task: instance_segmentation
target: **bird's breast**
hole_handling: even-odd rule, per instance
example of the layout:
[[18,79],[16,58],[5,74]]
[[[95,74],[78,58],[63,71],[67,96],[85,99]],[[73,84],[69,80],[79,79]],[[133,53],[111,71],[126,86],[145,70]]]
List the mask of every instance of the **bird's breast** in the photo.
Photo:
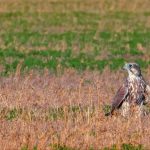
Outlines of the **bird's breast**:
[[129,92],[128,101],[131,102],[136,102],[140,100],[138,99],[140,99],[143,94],[144,96],[145,90],[145,86],[144,81],[143,81],[139,79],[140,80],[136,79],[134,80],[129,80],[128,83],[128,88]]

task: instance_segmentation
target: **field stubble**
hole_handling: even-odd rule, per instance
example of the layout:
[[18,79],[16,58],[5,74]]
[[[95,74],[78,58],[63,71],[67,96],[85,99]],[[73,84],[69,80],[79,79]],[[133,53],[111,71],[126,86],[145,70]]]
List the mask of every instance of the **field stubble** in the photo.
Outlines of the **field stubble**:
[[[144,117],[141,119],[134,116],[129,119],[124,119],[119,115],[111,117],[104,117],[104,108],[111,100],[119,85],[121,85],[124,75],[123,71],[112,72],[108,69],[105,69],[101,75],[99,72],[89,72],[79,73],[70,69],[65,71],[64,75],[58,76],[51,74],[46,70],[43,76],[33,70],[28,74],[21,76],[17,73],[8,78],[3,77],[0,79],[1,83],[0,88],[1,93],[0,98],[0,144],[2,149],[17,149],[24,148],[31,149],[35,148],[40,149],[60,149],[59,145],[66,147],[66,149],[102,149],[106,147],[110,147],[115,144],[117,149],[120,149],[121,145],[125,143],[136,145],[144,145],[144,147],[150,147],[149,143],[150,137],[150,120],[149,115]],[[146,79],[149,79],[150,74],[149,69],[146,72]]]
[[32,149],[52,149],[57,150],[87,149],[91,150],[96,149],[102,149],[105,147],[110,147],[115,144],[111,149],[113,150],[122,148],[124,150],[132,149],[135,150],[141,150],[140,145],[136,148],[126,144],[141,145],[145,148],[150,148],[150,120],[149,116],[144,116],[141,120],[135,116],[127,120],[120,117],[122,116],[104,117],[104,113],[107,109],[112,97],[121,83],[124,75],[121,71],[116,71],[127,61],[133,61],[138,62],[145,71],[144,74],[149,81],[150,70],[149,72],[150,44],[150,23],[149,0],[136,0],[132,1],[126,0],[116,0],[112,1],[104,0],[88,0],[84,1],[76,0],[47,0],[43,1],[39,0],[6,0],[8,1],[0,0],[0,17],[1,21],[0,28],[0,69],[1,73],[0,82],[0,149],[15,149],[27,150]]

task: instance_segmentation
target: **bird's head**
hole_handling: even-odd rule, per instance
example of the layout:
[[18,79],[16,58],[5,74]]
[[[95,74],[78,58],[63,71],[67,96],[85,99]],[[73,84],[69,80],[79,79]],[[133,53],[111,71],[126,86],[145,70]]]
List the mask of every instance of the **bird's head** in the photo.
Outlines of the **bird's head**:
[[141,71],[140,66],[136,63],[126,63],[123,68],[123,69],[128,71],[128,74],[134,76],[138,77],[141,76]]

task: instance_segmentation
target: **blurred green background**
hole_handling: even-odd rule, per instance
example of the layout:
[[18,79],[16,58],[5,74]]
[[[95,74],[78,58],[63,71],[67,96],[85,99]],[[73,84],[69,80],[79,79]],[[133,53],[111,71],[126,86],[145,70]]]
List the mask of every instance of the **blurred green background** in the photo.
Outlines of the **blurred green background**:
[[21,71],[24,72],[31,70],[31,69],[42,70],[46,68],[53,72],[62,71],[69,68],[73,68],[80,71],[87,70],[96,70],[103,71],[104,67],[108,67],[112,70],[117,70],[126,62],[132,61],[139,63],[143,68],[147,68],[150,63],[150,5],[150,1],[146,0],[142,1],[138,0],[131,1],[127,0],[115,0],[111,1],[107,0],[46,0],[43,1],[39,0],[8,0],[6,1],[2,0],[0,3],[0,69],[1,75],[8,75],[16,71],[18,64],[21,64]]

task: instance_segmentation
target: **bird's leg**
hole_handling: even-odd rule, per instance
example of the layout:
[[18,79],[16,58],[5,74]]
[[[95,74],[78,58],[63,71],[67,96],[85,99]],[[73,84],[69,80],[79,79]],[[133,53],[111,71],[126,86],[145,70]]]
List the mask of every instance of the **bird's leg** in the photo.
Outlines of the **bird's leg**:
[[123,117],[128,117],[129,116],[130,106],[129,102],[125,101],[124,101],[121,107],[121,113]]
[[144,114],[144,104],[143,106],[144,101],[142,101],[138,108],[138,117],[137,115],[138,122],[138,131],[140,135],[143,135],[143,129],[142,122],[142,118]]
[[138,114],[139,118],[140,116],[144,115],[143,102],[144,101],[142,101],[138,108]]

